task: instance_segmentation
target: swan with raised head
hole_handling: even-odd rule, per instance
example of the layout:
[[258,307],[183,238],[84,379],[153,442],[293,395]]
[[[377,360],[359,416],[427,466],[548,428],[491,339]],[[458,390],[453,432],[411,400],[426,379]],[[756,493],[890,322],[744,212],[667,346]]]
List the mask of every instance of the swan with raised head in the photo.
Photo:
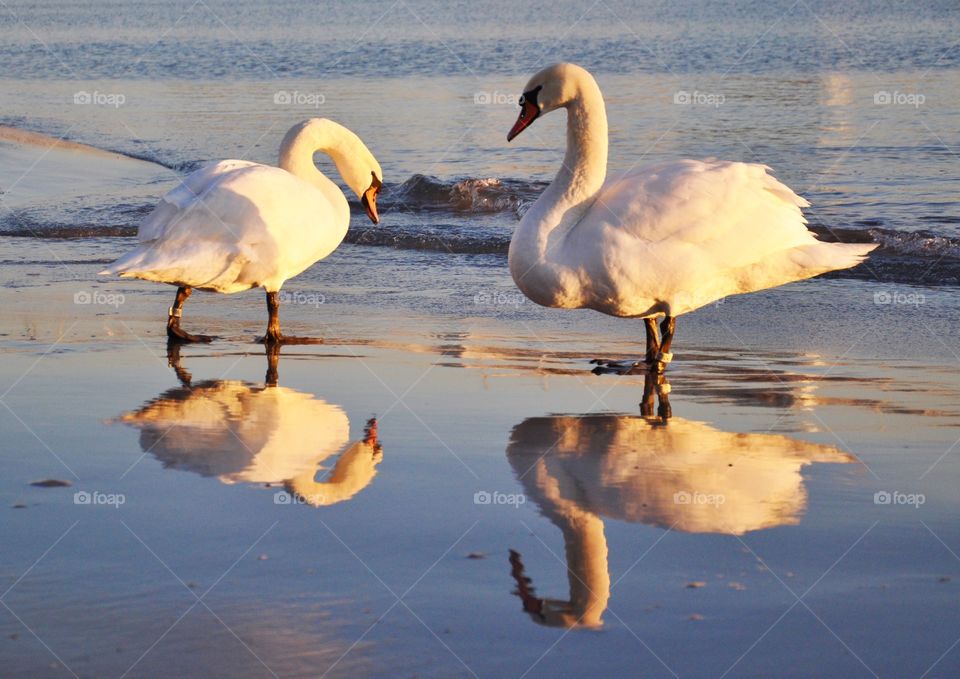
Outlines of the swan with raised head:
[[[660,372],[670,360],[676,317],[727,296],[761,290],[858,264],[877,245],[824,243],[808,230],[801,209],[810,204],[768,173],[769,168],[759,164],[713,160],[676,160],[640,167],[607,179],[608,130],[603,96],[591,73],[574,64],[561,63],[542,70],[530,79],[520,99],[521,114],[506,138],[511,141],[539,117],[559,108],[567,108],[567,149],[563,163],[554,180],[522,218],[509,247],[509,269],[522,293],[541,306],[564,308],[589,308],[617,317],[644,318],[647,337],[645,363]],[[658,332],[656,318],[664,317]]]
[[313,118],[291,127],[280,146],[279,168],[241,160],[225,160],[210,164],[187,176],[178,187],[167,193],[138,229],[139,246],[100,272],[177,285],[175,303],[168,311],[167,336],[174,342],[210,342],[212,337],[187,333],[179,327],[184,303],[194,288],[230,294],[260,286],[265,289],[269,319],[263,341],[268,344],[303,343],[317,340],[282,335],[279,322],[279,290],[283,284],[335,250],[346,236],[350,217],[349,203],[340,188],[318,170],[313,161],[314,152],[330,155],[345,183],[356,193],[374,225],[379,222],[376,200],[382,185],[382,171],[376,159],[356,134],[329,119]]

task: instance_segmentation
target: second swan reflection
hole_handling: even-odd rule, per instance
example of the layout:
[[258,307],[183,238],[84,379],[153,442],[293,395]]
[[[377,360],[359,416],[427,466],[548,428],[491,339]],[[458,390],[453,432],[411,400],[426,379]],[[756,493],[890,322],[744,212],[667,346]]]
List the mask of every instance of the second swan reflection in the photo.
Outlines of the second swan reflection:
[[627,415],[583,415],[528,418],[513,428],[506,455],[526,494],[563,534],[569,583],[568,599],[538,597],[518,552],[510,550],[511,572],[525,612],[538,624],[557,627],[599,628],[610,596],[611,582],[607,563],[608,551],[603,517],[690,533],[714,533],[734,535],[798,523],[808,501],[801,470],[812,463],[851,463],[855,458],[837,448],[778,435],[723,432],[703,422]]
[[[179,347],[172,347],[168,358],[182,385],[165,391],[137,410],[129,412],[112,421],[139,428],[142,452],[152,454],[166,467],[216,477],[223,483],[275,484],[285,488],[274,497],[278,504],[303,503],[318,507],[349,500],[371,483],[384,454],[378,440],[376,419],[368,420],[362,440],[349,443],[349,420],[343,409],[306,393],[277,385],[278,347],[267,348],[268,368],[265,386],[234,380],[206,380],[194,383],[190,374],[180,365]],[[339,453],[334,466],[322,481],[315,480],[324,462]]]

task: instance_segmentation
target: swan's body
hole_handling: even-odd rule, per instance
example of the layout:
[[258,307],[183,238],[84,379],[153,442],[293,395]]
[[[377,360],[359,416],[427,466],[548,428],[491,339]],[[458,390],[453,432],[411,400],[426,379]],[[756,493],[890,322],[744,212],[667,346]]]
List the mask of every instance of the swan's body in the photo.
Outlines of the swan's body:
[[232,293],[262,286],[268,291],[278,291],[284,282],[330,254],[345,237],[349,221],[349,206],[343,193],[330,181],[331,190],[323,191],[284,169],[239,160],[226,160],[203,167],[187,177],[183,184],[167,194],[138,229],[139,247],[111,265],[107,272],[223,293]]
[[327,119],[310,119],[291,128],[280,149],[279,168],[240,160],[225,160],[205,166],[184,179],[181,185],[167,193],[138,229],[139,246],[101,272],[172,284],[180,288],[168,328],[173,339],[201,339],[179,331],[179,311],[192,288],[229,294],[262,286],[267,293],[271,319],[266,340],[283,341],[276,318],[276,295],[285,281],[299,274],[335,250],[346,235],[350,217],[349,203],[339,187],[315,168],[312,155],[319,150],[330,155],[346,183],[360,196],[372,221],[377,222],[376,197],[382,182],[381,168],[361,140],[347,129]]
[[[663,357],[668,359],[674,317],[730,295],[756,291],[856,265],[877,245],[823,243],[808,230],[801,209],[810,204],[769,174],[766,165],[712,160],[679,160],[650,165],[607,179],[607,124],[603,98],[593,77],[578,65],[558,64],[538,73],[529,82],[521,100],[522,114],[507,138],[512,139],[542,114],[564,106],[568,112],[566,157],[557,176],[522,219],[510,243],[509,268],[519,290],[539,305],[562,308],[590,308],[613,316],[651,319],[665,315]],[[648,361],[662,349],[649,343],[652,320],[648,322]]]

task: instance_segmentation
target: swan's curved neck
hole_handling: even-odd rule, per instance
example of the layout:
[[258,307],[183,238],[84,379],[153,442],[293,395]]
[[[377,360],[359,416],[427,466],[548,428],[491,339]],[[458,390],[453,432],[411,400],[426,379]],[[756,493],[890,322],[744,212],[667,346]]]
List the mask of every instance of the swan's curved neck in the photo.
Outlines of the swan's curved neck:
[[322,186],[332,183],[324,174],[319,171],[314,162],[314,153],[323,152],[333,157],[333,152],[336,147],[335,141],[327,131],[318,129],[314,126],[303,126],[289,130],[281,145],[279,156],[279,167],[313,184]]
[[550,187],[553,197],[568,208],[588,208],[591,201],[599,191],[606,178],[608,145],[608,128],[604,102],[599,88],[591,78],[580,82],[579,93],[567,106],[567,147],[563,163]]
[[362,141],[350,130],[332,121],[325,119],[313,119],[296,126],[289,131],[281,144],[278,164],[281,168],[321,189],[336,188],[336,184],[317,169],[313,159],[314,153],[323,152],[333,160],[342,178],[358,195],[370,184],[371,178],[368,160],[373,158]]
[[606,178],[608,141],[608,129],[604,101],[599,88],[593,78],[588,75],[577,80],[574,95],[565,106],[567,110],[567,147],[563,163],[552,182],[523,219],[515,237],[517,252],[537,259],[549,249],[551,239],[564,235],[580,221],[592,205]]

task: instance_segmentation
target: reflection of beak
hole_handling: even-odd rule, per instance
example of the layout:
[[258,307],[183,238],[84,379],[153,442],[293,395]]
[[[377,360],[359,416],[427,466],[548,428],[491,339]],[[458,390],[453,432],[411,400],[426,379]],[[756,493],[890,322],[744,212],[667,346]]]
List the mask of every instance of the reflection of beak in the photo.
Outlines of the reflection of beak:
[[379,186],[370,185],[372,186],[366,190],[361,200],[362,203],[370,220],[375,224],[379,224],[379,217],[376,202]]
[[363,443],[372,446],[374,453],[374,457],[381,456],[382,458],[382,447],[378,440],[378,424],[375,417],[368,420],[364,429],[364,436]]
[[509,562],[511,566],[511,574],[517,584],[517,589],[512,593],[520,598],[523,604],[523,610],[530,614],[534,614],[544,620],[543,607],[543,599],[536,597],[531,579],[524,574],[524,566],[521,559],[521,555],[513,549],[509,549]]
[[516,122],[508,134],[507,139],[508,143],[530,125],[540,114],[540,109],[533,101],[525,101],[522,106],[520,114]]

